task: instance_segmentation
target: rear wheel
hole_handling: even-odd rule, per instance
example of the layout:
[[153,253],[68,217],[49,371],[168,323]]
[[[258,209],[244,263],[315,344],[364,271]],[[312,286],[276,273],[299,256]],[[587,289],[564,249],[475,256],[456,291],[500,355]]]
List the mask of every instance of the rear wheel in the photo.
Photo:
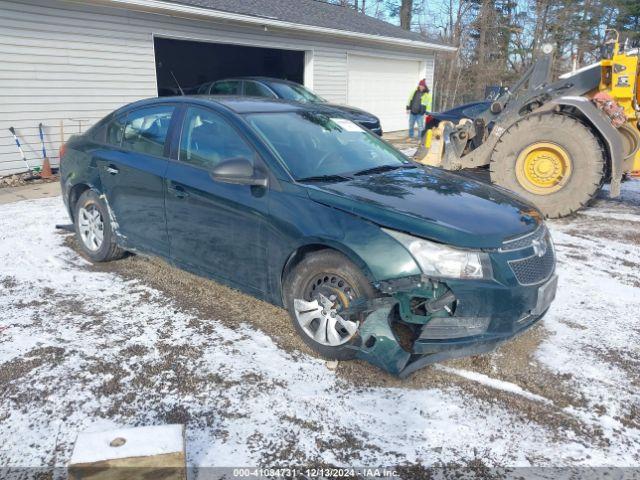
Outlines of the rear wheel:
[[360,319],[344,316],[340,314],[355,300],[361,298],[373,298],[375,291],[361,271],[345,256],[333,250],[323,250],[307,255],[287,276],[284,283],[284,299],[295,329],[305,342],[315,351],[326,358],[341,360],[352,359],[356,352],[346,346],[356,333]]
[[494,150],[490,166],[492,182],[510,190],[531,201],[548,217],[555,218],[568,215],[583,207],[596,195],[602,184],[605,172],[605,162],[602,147],[594,135],[585,125],[574,119],[560,114],[544,114],[526,117],[508,129],[503,135]]
[[74,220],[75,233],[80,247],[85,256],[95,262],[103,262],[121,258],[125,252],[117,246],[106,204],[93,190],[87,190],[80,197],[75,205]]

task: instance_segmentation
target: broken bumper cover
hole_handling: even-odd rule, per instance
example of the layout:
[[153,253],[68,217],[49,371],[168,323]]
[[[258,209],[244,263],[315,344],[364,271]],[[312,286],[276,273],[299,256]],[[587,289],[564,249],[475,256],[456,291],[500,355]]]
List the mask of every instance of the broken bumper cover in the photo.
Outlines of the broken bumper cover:
[[[459,305],[454,313],[446,316],[434,316],[431,320],[439,322],[437,329],[429,328],[430,319],[423,324],[412,324],[402,321],[398,322],[410,326],[414,334],[409,346],[398,338],[393,324],[403,315],[399,314],[416,292],[415,290],[408,295],[402,294],[377,299],[369,303],[369,308],[359,328],[353,347],[357,350],[356,357],[366,361],[402,378],[427,365],[450,359],[489,353],[503,343],[519,335],[537,323],[546,313],[555,295],[558,277],[554,276],[541,285],[511,288],[494,283],[481,286],[462,282],[458,285],[452,284],[447,294],[439,298],[454,298]],[[470,334],[464,336],[455,328],[448,330],[441,328],[448,325],[466,329]]]

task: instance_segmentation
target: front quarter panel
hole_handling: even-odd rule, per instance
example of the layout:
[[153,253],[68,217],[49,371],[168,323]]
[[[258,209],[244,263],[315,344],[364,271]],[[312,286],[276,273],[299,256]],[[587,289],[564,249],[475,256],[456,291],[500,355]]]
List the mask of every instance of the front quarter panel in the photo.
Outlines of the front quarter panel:
[[271,226],[270,231],[270,268],[273,274],[274,303],[281,303],[281,283],[284,267],[297,250],[306,246],[324,246],[335,249],[344,254],[359,267],[371,282],[375,282],[419,274],[419,268],[411,256],[404,247],[374,224],[354,215],[315,202],[309,198],[304,187],[282,181],[282,191],[272,191],[270,198]]

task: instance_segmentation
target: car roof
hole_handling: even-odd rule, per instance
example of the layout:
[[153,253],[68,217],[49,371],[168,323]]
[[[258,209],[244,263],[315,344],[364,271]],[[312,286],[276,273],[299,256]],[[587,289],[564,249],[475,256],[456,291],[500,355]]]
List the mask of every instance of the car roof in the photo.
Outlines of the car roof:
[[132,103],[121,108],[117,112],[125,111],[146,106],[151,106],[161,103],[180,103],[209,104],[225,107],[226,109],[238,114],[255,113],[283,112],[302,111],[317,111],[323,109],[315,107],[313,104],[303,104],[288,100],[257,97],[253,97],[212,95],[186,95],[184,96],[172,96],[151,98]]

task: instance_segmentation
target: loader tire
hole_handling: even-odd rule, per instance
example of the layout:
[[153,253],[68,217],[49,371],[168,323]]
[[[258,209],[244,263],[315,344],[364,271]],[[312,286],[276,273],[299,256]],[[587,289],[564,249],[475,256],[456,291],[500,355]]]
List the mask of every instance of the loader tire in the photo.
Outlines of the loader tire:
[[603,147],[598,139],[587,126],[575,119],[564,115],[552,113],[528,116],[512,126],[504,133],[494,149],[490,164],[491,179],[492,183],[512,191],[534,204],[547,218],[556,218],[566,216],[587,205],[595,196],[601,187],[605,176],[605,161]]

